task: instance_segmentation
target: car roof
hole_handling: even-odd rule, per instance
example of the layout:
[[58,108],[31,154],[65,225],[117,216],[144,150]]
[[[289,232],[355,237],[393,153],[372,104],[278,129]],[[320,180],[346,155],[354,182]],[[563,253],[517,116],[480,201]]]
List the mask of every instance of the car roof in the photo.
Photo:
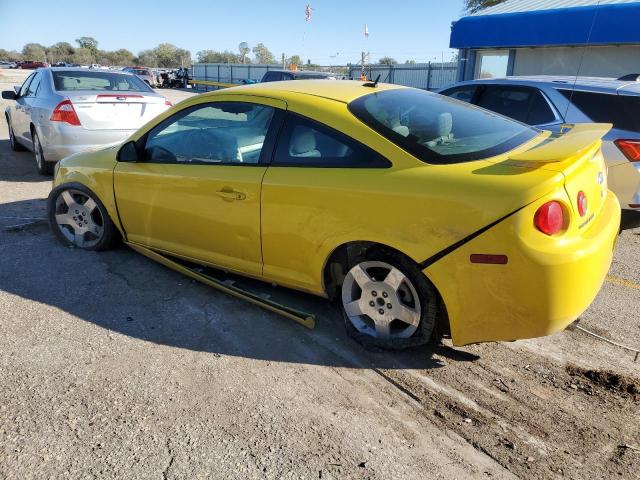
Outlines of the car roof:
[[469,84],[481,84],[486,83],[520,85],[542,85],[558,88],[566,87],[579,90],[606,93],[612,93],[640,95],[640,82],[632,81],[624,81],[611,78],[601,77],[550,76],[544,75],[537,76],[515,76],[487,79],[481,79],[462,82],[456,85]]
[[285,99],[292,94],[300,94],[320,97],[344,103],[348,103],[364,95],[387,90],[407,88],[399,85],[386,84],[380,83],[374,88],[364,86],[366,82],[347,80],[339,80],[328,82],[324,80],[308,80],[303,82],[292,80],[271,82],[251,84],[216,91],[203,95],[214,95],[219,92],[229,92]]

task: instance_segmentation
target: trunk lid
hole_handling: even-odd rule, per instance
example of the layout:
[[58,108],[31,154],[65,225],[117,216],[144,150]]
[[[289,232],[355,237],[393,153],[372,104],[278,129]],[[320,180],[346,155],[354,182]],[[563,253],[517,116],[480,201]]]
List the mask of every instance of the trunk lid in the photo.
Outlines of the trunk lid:
[[[507,163],[516,166],[536,168],[562,173],[565,180],[565,189],[575,217],[580,222],[578,227],[583,228],[599,213],[607,193],[606,167],[601,150],[601,140],[611,128],[612,124],[579,124],[571,125],[567,124],[563,126],[559,135],[550,136],[539,144],[528,150],[510,155]],[[581,215],[578,196],[581,191],[586,198],[586,208]]]
[[110,92],[100,93],[91,92],[81,93],[76,92],[68,97],[72,103],[83,128],[90,130],[135,130],[168,108],[165,103],[166,99],[158,95],[150,95],[143,92],[123,92],[114,93]]

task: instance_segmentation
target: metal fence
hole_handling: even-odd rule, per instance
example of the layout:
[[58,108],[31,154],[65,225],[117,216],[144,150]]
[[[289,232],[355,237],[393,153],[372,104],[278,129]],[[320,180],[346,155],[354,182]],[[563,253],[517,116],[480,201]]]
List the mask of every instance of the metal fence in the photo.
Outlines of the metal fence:
[[[457,62],[447,62],[443,63],[408,64],[388,65],[373,65],[365,67],[366,76],[374,80],[380,75],[380,82],[397,84],[417,88],[428,90],[435,90],[443,88],[451,84],[455,83],[457,72]],[[361,66],[351,66],[349,70],[349,76],[353,78],[358,78],[361,74]]]
[[[436,90],[456,82],[457,62],[446,62],[444,63],[408,64],[392,65],[372,65],[364,67],[367,77],[375,80],[380,74],[380,82],[391,83],[429,90]],[[241,84],[247,81],[260,81],[265,72],[271,70],[282,70],[282,64],[232,64],[210,63],[197,63],[193,65],[191,77],[196,80]],[[349,78],[356,79],[360,78],[362,67],[358,65],[349,65],[345,66],[314,66],[310,68],[300,68],[310,70],[331,72],[340,78]],[[197,85],[199,89],[212,89],[216,87]]]

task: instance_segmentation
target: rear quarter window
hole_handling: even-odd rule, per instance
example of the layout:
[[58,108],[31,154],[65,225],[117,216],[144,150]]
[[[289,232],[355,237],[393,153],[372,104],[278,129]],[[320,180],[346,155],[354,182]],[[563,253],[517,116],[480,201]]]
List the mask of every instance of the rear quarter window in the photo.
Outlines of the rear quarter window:
[[595,123],[612,123],[614,128],[624,130],[636,132],[640,132],[640,96],[611,94],[595,92],[589,92],[576,90],[574,91],[562,89],[558,89],[566,98]]

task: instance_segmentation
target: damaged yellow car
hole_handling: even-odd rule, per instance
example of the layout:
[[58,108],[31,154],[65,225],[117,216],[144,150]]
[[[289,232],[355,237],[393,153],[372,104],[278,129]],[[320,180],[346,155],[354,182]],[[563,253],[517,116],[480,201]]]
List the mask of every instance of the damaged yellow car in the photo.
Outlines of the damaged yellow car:
[[398,348],[428,342],[435,332],[449,328],[454,345],[542,336],[562,330],[589,306],[600,288],[610,265],[621,216],[617,198],[609,191],[599,141],[611,125],[569,125],[559,137],[453,99],[415,89],[354,81],[291,81],[242,86],[194,96],[155,118],[121,146],[68,157],[58,164],[48,204],[51,227],[62,243],[89,250],[104,250],[120,237],[136,250],[221,269],[340,301],[347,330],[355,337],[385,347]]

